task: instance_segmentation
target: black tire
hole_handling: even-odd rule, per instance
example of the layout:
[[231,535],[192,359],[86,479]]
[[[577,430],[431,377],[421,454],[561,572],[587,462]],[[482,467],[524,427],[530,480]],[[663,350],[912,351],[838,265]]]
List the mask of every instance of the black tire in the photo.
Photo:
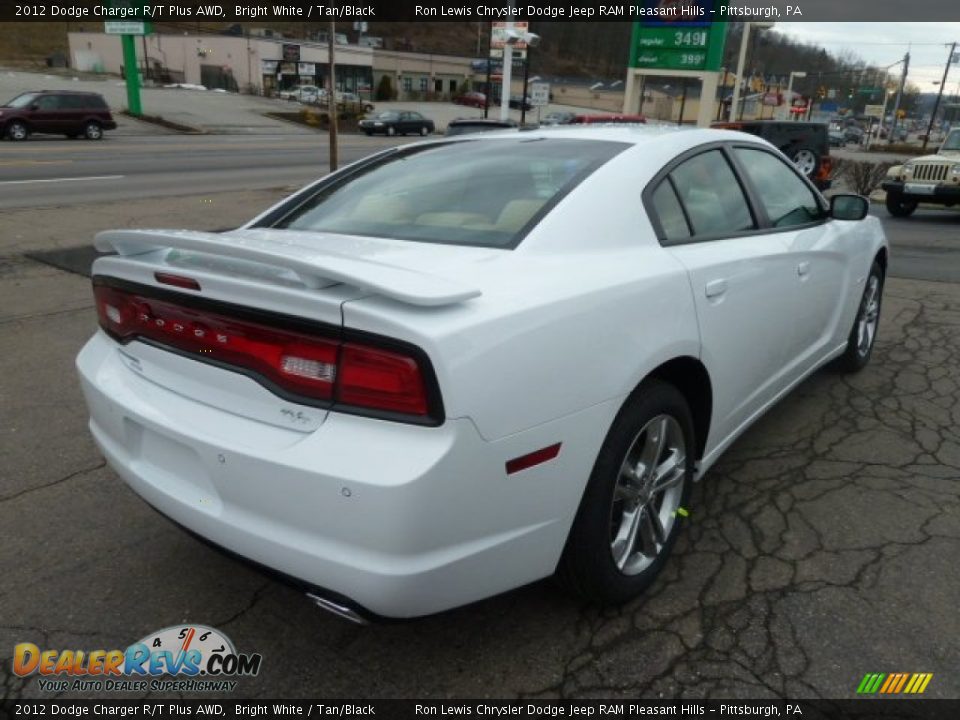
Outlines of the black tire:
[[103,130],[101,125],[93,120],[85,124],[83,133],[85,138],[89,140],[102,140],[103,136]]
[[[872,263],[865,287],[848,339],[847,347],[843,355],[838,358],[837,367],[843,372],[852,373],[860,371],[869,363],[875,343],[881,313],[884,282],[884,271],[876,260]],[[872,329],[866,339],[862,333],[867,332],[867,327],[872,321]],[[872,298],[874,283],[876,288],[875,304]]]
[[[633,553],[641,539],[633,541],[625,556],[636,558],[643,567],[631,573],[618,567],[614,557],[614,545],[619,534],[614,532],[614,525],[625,522],[627,503],[641,503],[640,499],[616,499],[623,477],[623,468],[641,439],[650,440],[647,426],[662,417],[674,418],[671,434],[683,436],[685,459],[676,465],[674,490],[668,490],[660,496],[660,511],[666,512],[667,493],[674,493],[672,502],[682,509],[688,500],[693,478],[696,443],[691,411],[682,394],[670,384],[654,379],[645,382],[636,390],[620,411],[601,448],[583,496],[557,570],[557,577],[568,589],[586,600],[603,604],[621,604],[635,598],[653,582],[668,558],[683,524],[683,513],[673,512],[664,533],[656,543],[659,547],[648,564],[649,556]],[[654,494],[651,507],[657,503]],[[658,457],[654,468],[662,461]]]
[[385,133],[388,136],[395,136],[397,132],[395,127],[391,126],[387,126]]
[[821,166],[821,161],[820,154],[815,150],[806,146],[798,146],[792,148],[786,153],[791,160],[801,171],[807,178],[811,180],[817,176]]
[[366,130],[365,133],[368,137],[372,136],[372,131]]
[[23,141],[29,138],[30,132],[29,128],[26,123],[18,120],[14,120],[7,124],[4,135],[12,141]]
[[914,200],[907,200],[899,193],[888,192],[886,199],[886,207],[890,215],[894,217],[903,218],[910,217],[916,210],[919,204]]

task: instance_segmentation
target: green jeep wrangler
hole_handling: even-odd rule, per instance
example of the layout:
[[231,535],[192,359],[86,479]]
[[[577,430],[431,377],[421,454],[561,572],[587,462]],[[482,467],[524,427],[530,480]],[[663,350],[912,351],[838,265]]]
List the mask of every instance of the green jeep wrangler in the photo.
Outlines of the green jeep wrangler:
[[960,204],[960,128],[951,131],[935,154],[912,159],[901,166],[893,166],[888,172],[887,177],[882,187],[887,193],[886,206],[891,215],[898,217],[909,217],[921,202],[949,206]]

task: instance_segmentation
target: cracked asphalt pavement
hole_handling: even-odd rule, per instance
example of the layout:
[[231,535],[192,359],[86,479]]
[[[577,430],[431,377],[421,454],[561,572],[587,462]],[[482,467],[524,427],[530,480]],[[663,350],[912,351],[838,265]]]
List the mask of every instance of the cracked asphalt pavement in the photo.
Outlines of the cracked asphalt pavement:
[[157,629],[189,621],[221,628],[242,652],[260,652],[264,659],[259,677],[240,680],[236,697],[362,697],[850,698],[867,672],[933,672],[926,696],[960,698],[960,573],[956,566],[960,548],[960,285],[891,278],[887,284],[880,334],[871,366],[855,377],[824,370],[810,378],[739,440],[693,492],[690,522],[662,576],[645,596],[616,611],[581,605],[546,581],[443,615],[408,623],[358,627],[317,610],[305,597],[207,548],[151,511],[102,462],[87,432],[85,412],[73,365],[74,356],[96,326],[87,279],[24,258],[25,248],[84,243],[100,227],[161,224],[150,219],[174,212],[183,226],[215,228],[248,216],[277,196],[266,191],[217,196],[214,205],[168,200],[46,210],[41,225],[30,211],[2,213],[5,236],[0,242],[0,468],[0,685],[6,698],[52,697],[40,691],[36,679],[12,675],[12,647],[27,640],[48,649],[119,649]]

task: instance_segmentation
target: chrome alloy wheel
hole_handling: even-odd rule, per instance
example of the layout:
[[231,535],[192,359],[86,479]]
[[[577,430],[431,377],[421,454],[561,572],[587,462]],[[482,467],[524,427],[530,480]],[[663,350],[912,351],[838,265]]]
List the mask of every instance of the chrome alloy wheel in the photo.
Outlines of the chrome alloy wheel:
[[798,151],[794,157],[794,162],[802,174],[807,177],[811,177],[817,165],[817,155],[811,150],[807,149],[803,149]]
[[674,524],[682,495],[687,464],[685,440],[681,426],[676,419],[668,415],[658,415],[648,422],[635,437],[624,459],[613,495],[610,522],[610,548],[615,565],[625,575],[638,575],[653,563],[663,548]]
[[876,274],[871,274],[868,281],[861,308],[857,326],[857,351],[861,356],[865,356],[869,353],[875,338],[879,318],[880,300],[880,279]]

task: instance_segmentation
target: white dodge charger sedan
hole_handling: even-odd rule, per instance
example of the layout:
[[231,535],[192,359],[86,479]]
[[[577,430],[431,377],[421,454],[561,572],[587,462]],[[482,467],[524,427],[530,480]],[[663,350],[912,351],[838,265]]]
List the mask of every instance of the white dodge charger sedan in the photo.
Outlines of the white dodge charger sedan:
[[98,234],[96,246],[117,253],[95,261],[93,283],[100,328],[77,359],[95,440],[115,471],[151,506],[208,542],[299,582],[319,605],[354,620],[433,614],[555,574],[594,602],[621,603],[639,594],[661,570],[685,521],[691,485],[762,414],[812,372],[832,359],[851,371],[868,363],[876,334],[889,246],[864,197],[840,194],[829,203],[774,147],[753,136],[724,131],[632,127],[555,129],[474,136],[390,148],[317,181],[236,230],[220,234],[179,230],[119,230]]

